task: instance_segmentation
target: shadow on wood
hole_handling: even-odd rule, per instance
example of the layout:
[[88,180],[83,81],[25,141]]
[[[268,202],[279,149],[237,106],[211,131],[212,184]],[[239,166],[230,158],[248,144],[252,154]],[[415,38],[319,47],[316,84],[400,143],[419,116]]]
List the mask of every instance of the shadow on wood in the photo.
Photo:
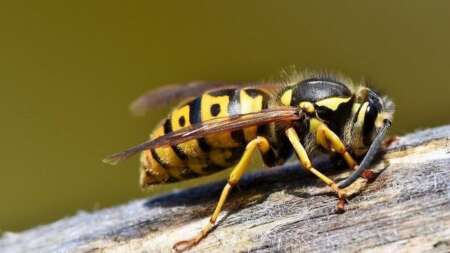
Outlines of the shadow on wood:
[[[450,252],[450,125],[418,132],[403,137],[391,146],[373,168],[380,175],[371,185],[361,178],[348,189],[355,195],[351,199],[344,214],[335,214],[336,196],[328,188],[293,165],[270,169],[245,176],[232,195],[219,221],[219,226],[191,252],[320,252],[339,251],[376,252],[409,251]],[[195,234],[207,220],[212,211],[225,180],[148,199],[137,200],[121,206],[100,210],[92,213],[80,212],[75,216],[58,221],[52,224],[40,226],[21,233],[5,233],[0,240],[0,252],[169,252],[176,241],[186,239]],[[333,175],[338,180],[348,176],[349,171],[336,170],[335,163],[321,162],[317,167]]]

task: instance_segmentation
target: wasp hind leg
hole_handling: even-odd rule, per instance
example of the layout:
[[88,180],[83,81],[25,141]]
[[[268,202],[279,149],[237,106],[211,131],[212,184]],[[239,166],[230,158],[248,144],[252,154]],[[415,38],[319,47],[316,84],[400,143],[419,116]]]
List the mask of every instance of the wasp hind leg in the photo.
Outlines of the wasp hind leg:
[[299,137],[294,128],[288,128],[285,133],[291,143],[298,158],[300,162],[304,169],[310,172],[316,176],[327,185],[329,186],[338,194],[339,200],[337,207],[337,211],[341,213],[344,209],[344,207],[346,200],[346,192],[342,189],[340,189],[336,183],[325,175],[313,167],[305,149],[301,143]]
[[253,152],[257,149],[263,154],[269,151],[270,145],[267,139],[263,137],[258,137],[248,143],[242,157],[230,174],[228,181],[226,185],[223,189],[218,202],[214,211],[208,223],[204,225],[200,232],[196,236],[191,239],[177,242],[173,247],[174,251],[180,252],[189,249],[197,244],[204,238],[205,238],[214,226],[226,200],[232,188],[237,184],[241,177],[249,166]]

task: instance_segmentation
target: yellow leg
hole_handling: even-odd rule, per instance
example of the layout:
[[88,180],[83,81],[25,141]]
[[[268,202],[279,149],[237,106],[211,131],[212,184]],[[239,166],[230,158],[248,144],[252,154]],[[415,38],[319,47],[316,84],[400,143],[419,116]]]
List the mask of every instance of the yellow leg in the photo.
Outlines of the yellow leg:
[[334,181],[323,174],[319,171],[314,168],[308,156],[306,151],[301,143],[299,138],[296,132],[293,128],[288,128],[285,132],[295,151],[304,169],[312,173],[325,183],[327,185],[331,187],[338,195],[340,200],[345,201],[345,192],[337,186],[337,185]]
[[[316,133],[316,139],[319,144],[326,149],[335,152],[339,153],[344,159],[349,167],[354,170],[357,169],[357,165],[358,165],[346,148],[339,137],[322,122],[317,128]],[[361,176],[368,179],[373,179],[374,175],[373,172],[367,169]]]
[[252,155],[257,148],[261,153],[265,153],[269,151],[270,145],[267,139],[263,137],[258,137],[248,143],[245,151],[240,161],[232,171],[229,177],[227,184],[224,188],[220,196],[219,200],[213,213],[209,221],[195,237],[189,240],[181,241],[177,242],[172,248],[178,252],[186,250],[199,243],[210,231],[213,228],[227,198],[231,189],[236,185],[247,168],[251,159]]
[[345,146],[337,135],[331,130],[323,123],[317,127],[316,134],[316,139],[319,144],[326,149],[335,152],[339,153],[344,159],[350,168],[354,169],[358,165],[357,164],[348,151],[347,151]]

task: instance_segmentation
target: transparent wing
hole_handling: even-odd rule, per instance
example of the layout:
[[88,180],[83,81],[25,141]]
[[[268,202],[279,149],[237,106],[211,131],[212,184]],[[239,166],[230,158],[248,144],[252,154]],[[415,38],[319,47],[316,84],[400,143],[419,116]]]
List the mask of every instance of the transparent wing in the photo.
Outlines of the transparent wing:
[[110,164],[116,164],[121,161],[126,159],[133,155],[146,149],[155,148],[167,145],[173,145],[185,142],[189,140],[195,139],[222,132],[229,132],[252,126],[262,125],[274,122],[286,121],[287,122],[298,120],[302,117],[302,113],[296,108],[288,107],[267,109],[257,112],[245,114],[241,114],[228,117],[219,118],[207,121],[176,131],[170,133],[152,140],[147,141],[123,151],[112,155],[104,159],[103,161]]

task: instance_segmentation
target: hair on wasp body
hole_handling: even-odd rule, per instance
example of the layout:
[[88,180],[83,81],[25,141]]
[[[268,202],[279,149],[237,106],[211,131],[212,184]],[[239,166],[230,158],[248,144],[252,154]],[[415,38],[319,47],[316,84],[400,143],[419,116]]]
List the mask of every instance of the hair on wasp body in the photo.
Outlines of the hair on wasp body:
[[[249,166],[252,156],[258,150],[267,166],[282,165],[295,153],[303,168],[317,177],[337,193],[339,199],[338,207],[342,207],[346,197],[344,188],[352,183],[369,167],[381,144],[391,124],[394,108],[393,103],[386,97],[381,96],[363,84],[355,85],[350,79],[327,74],[297,73],[284,81],[249,86],[219,82],[192,82],[186,86],[174,85],[147,92],[132,104],[132,111],[141,113],[149,110],[157,104],[186,99],[170,113],[152,133],[148,141],[107,157],[104,161],[113,164],[128,158],[136,153],[140,153],[140,186],[145,188],[151,185],[175,182],[208,175],[232,167],[233,168],[210,220],[194,238],[174,244],[174,249],[181,251],[189,248],[200,242],[210,231],[215,224],[230,191],[238,182]],[[310,159],[320,154],[328,154],[341,157],[353,172],[349,177],[337,183],[313,167]]]

